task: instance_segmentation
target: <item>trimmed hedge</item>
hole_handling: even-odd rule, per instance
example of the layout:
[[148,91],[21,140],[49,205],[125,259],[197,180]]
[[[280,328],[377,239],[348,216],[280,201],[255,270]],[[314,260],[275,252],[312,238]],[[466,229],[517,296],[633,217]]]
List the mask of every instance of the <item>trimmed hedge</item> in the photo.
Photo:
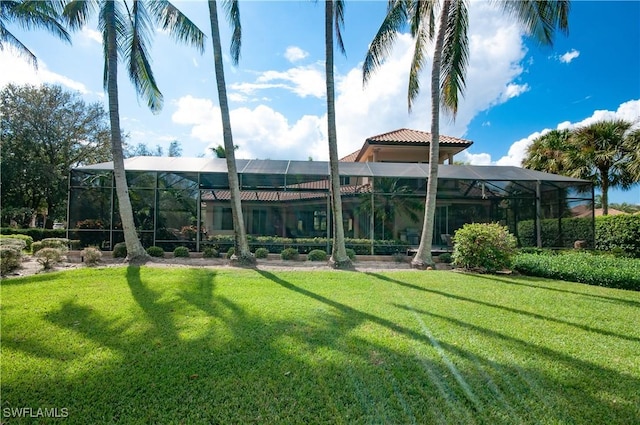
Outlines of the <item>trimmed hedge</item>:
[[8,235],[2,234],[0,236],[0,241],[3,239],[17,239],[21,240],[25,242],[25,248],[27,251],[31,251],[31,246],[34,241],[32,237],[28,235],[24,234],[12,234]]
[[605,254],[599,255],[584,251],[569,251],[556,254],[530,254],[524,253],[516,255],[513,260],[513,269],[523,274],[534,276],[571,281],[606,287],[640,291],[640,259],[621,258]]
[[[546,248],[573,248],[576,240],[587,240],[587,248],[594,248],[598,250],[611,252],[620,251],[628,256],[640,258],[640,214],[631,215],[627,214],[612,216],[601,216],[595,218],[595,247],[591,245],[592,235],[592,226],[590,218],[565,218],[561,219],[562,234],[558,228],[558,219],[546,219],[541,221],[541,228],[542,246]],[[518,223],[518,238],[520,246],[527,247],[536,247],[536,238],[534,220],[528,220]]]
[[38,241],[47,238],[62,238],[66,237],[66,229],[53,229],[31,228],[26,228],[22,229],[18,228],[12,228],[6,227],[4,228],[0,228],[0,234],[7,235],[17,234],[21,234],[31,236],[33,241]]
[[179,258],[186,258],[190,257],[190,253],[188,248],[183,246],[178,246],[173,250],[174,257]]
[[604,216],[596,218],[596,249],[600,250],[613,252],[619,250],[631,257],[640,258],[640,214],[630,215],[621,215],[613,216]]

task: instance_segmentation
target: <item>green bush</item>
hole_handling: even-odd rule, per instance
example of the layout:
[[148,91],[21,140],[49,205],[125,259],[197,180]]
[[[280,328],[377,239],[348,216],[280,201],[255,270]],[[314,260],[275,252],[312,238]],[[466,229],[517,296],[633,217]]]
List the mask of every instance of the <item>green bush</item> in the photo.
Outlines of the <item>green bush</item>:
[[326,251],[317,249],[310,251],[307,256],[308,261],[326,261],[327,259],[327,255]]
[[640,291],[640,259],[622,258],[604,254],[597,255],[584,251],[566,251],[556,255],[546,254],[517,254],[513,260],[513,268],[523,274],[535,276],[584,283],[599,286]]
[[155,257],[160,258],[164,257],[165,252],[163,248],[158,246],[152,246],[148,248],[147,247],[146,251],[151,257]]
[[[576,240],[583,240],[587,241],[587,248],[593,248],[592,244],[593,236],[593,228],[591,218],[563,218],[560,220],[556,219],[545,219],[541,221],[541,238],[542,246],[548,248],[573,248]],[[533,247],[537,246],[537,238],[534,220],[526,220],[518,223],[517,229],[519,244],[523,247]]]
[[63,253],[60,249],[49,247],[44,247],[38,251],[35,255],[37,261],[43,266],[45,270],[50,270],[53,266],[61,261],[63,257]]
[[38,241],[47,238],[61,238],[66,236],[66,229],[53,229],[31,228],[20,229],[12,228],[2,228],[0,231],[3,235],[14,235],[21,234],[31,236],[33,241]]
[[81,255],[84,260],[84,263],[90,266],[97,265],[95,264],[99,263],[102,257],[102,252],[98,248],[94,247],[87,247],[81,251]]
[[226,258],[229,259],[235,254],[235,247],[230,247],[227,252],[226,254]]
[[15,270],[20,267],[21,262],[22,258],[22,251],[15,246],[7,245],[0,245],[0,275],[5,275]]
[[40,241],[43,248],[52,248],[57,249],[61,251],[61,253],[66,253],[69,249],[70,244],[71,246],[71,241],[66,238],[45,238]]
[[453,261],[452,256],[452,254],[447,252],[446,252],[439,254],[438,258],[441,263],[448,264],[452,262]]
[[215,248],[211,247],[206,247],[203,251],[203,258],[217,258],[219,255],[218,251]]
[[173,253],[175,258],[186,258],[190,256],[189,250],[188,248],[183,246],[179,246],[174,249]]
[[620,255],[640,258],[640,215],[621,215],[597,217],[595,222],[596,228],[596,249],[605,251],[616,252]]
[[516,239],[508,230],[506,226],[502,226],[496,223],[472,223],[465,225],[456,231],[453,238],[454,248],[452,257],[454,265],[462,268],[490,272],[501,270],[509,267],[511,258],[516,249]]
[[356,252],[354,249],[350,248],[346,248],[346,253],[347,255],[351,261],[355,261],[356,257]]
[[19,251],[25,250],[27,246],[27,242],[23,239],[21,238],[7,237],[4,237],[0,238],[0,246],[9,247],[13,248]]
[[293,248],[286,248],[281,252],[281,256],[282,260],[298,260],[299,257],[299,253],[297,249]]
[[113,248],[112,254],[114,258],[126,258],[127,256],[127,250],[126,243],[124,242],[120,242],[116,244],[115,244]]
[[255,252],[255,257],[259,259],[264,259],[268,257],[269,251],[267,248],[261,247],[259,248],[257,248]]
[[33,238],[31,236],[23,234],[15,234],[11,235],[0,235],[0,244],[3,244],[3,239],[17,239],[21,240],[25,242],[25,248],[22,248],[28,251],[32,250],[31,249],[31,246],[33,242]]

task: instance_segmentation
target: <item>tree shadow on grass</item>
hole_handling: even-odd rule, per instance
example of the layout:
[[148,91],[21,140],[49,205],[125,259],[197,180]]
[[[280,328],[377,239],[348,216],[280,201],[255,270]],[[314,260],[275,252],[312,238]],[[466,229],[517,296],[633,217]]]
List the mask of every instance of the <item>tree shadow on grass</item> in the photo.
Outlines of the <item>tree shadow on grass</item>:
[[480,300],[462,296],[426,287],[420,286],[405,282],[380,274],[369,272],[367,274],[382,280],[409,288],[434,294],[449,298],[472,303],[484,306],[503,310],[512,313],[544,321],[548,321],[574,327],[578,329],[599,334],[605,336],[610,336],[634,342],[640,342],[640,338],[630,335],[626,335],[573,322],[566,320],[540,314],[511,307]]
[[[218,274],[207,269],[189,270],[174,286],[156,283],[162,272],[145,268],[127,270],[127,280],[109,282],[131,294],[120,299],[118,308],[112,305],[97,307],[87,296],[51,300],[52,307],[40,318],[60,329],[59,335],[71,335],[66,360],[52,358],[35,370],[22,366],[23,378],[13,375],[3,378],[3,406],[69,407],[68,423],[421,423],[484,423],[501,424],[555,422],[587,423],[588,417],[578,411],[588,405],[606,413],[609,403],[577,388],[566,397],[564,385],[546,371],[493,360],[489,356],[443,342],[405,323],[389,320],[288,281],[276,273],[257,271],[251,285],[261,285],[277,297],[271,302],[253,303],[250,298],[237,296],[244,286],[235,282],[218,283]],[[598,419],[608,423],[634,418],[632,408],[624,404]],[[521,342],[452,322],[453,325],[518,348]],[[450,367],[462,377],[476,401],[471,401]],[[555,351],[537,353],[532,346],[523,346],[532,355],[556,356]],[[558,362],[572,371],[570,360],[559,357]],[[620,379],[614,372],[605,371],[605,380]],[[402,305],[389,307],[406,313]],[[426,310],[411,313],[426,316]],[[442,349],[434,349],[434,340]]]

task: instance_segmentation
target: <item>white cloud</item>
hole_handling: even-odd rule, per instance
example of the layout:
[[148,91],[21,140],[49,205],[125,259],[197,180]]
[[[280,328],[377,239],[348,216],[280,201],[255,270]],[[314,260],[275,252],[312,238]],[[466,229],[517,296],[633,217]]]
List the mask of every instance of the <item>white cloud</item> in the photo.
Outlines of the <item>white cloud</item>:
[[83,39],[93,41],[91,42],[99,43],[97,44],[102,45],[102,34],[98,31],[89,28],[85,26],[81,30],[80,34]]
[[0,50],[0,62],[4,68],[0,76],[0,87],[3,87],[11,83],[19,85],[29,84],[33,85],[50,84],[58,84],[85,94],[90,93],[84,84],[73,80],[65,76],[50,71],[44,61],[38,59],[38,69],[34,68],[30,63],[20,56],[10,47],[5,46],[4,50]]
[[[339,155],[344,156],[360,148],[367,137],[400,128],[409,128],[430,131],[430,117],[431,111],[429,81],[430,59],[425,65],[421,80],[422,92],[415,101],[411,115],[407,110],[407,95],[408,73],[413,45],[409,34],[399,34],[391,54],[363,89],[362,72],[359,66],[343,74],[336,74],[336,107]],[[524,35],[518,25],[500,10],[484,2],[470,2],[470,59],[467,75],[467,91],[461,101],[455,122],[445,115],[441,120],[441,134],[463,137],[471,120],[481,112],[527,92],[531,87],[524,81],[518,81],[523,75],[523,63],[527,51],[523,42]],[[241,146],[239,154],[260,157],[306,159],[309,155],[318,160],[325,160],[329,157],[326,145],[326,119],[324,115],[304,115],[295,122],[290,122],[281,114],[262,103],[252,109],[242,108],[232,111],[232,122],[242,124],[234,127],[234,141]],[[273,70],[263,71],[255,80],[231,85],[230,96],[239,101],[246,100],[263,90],[285,90],[295,93],[301,98],[308,97],[323,98],[325,94],[324,68],[321,62],[312,65],[295,67],[283,71]],[[214,131],[212,121],[219,121],[210,115],[207,120],[189,124],[194,134],[199,134],[199,140],[215,144],[220,143],[222,133]],[[467,161],[488,163],[488,154],[469,154]],[[181,116],[182,112],[178,111],[174,116]],[[192,119],[192,114],[185,112]]]
[[294,46],[289,46],[286,50],[284,55],[287,60],[292,63],[299,61],[306,58],[309,54],[305,51],[298,47]]
[[[566,129],[572,129],[589,125],[595,122],[606,120],[622,119],[636,123],[636,125],[640,124],[640,100],[630,100],[620,105],[616,111],[600,110],[594,111],[592,115],[578,122],[572,123],[568,121],[560,122],[555,129],[561,130]],[[526,154],[527,148],[534,140],[550,131],[550,129],[545,129],[534,133],[525,138],[518,140],[511,145],[506,156],[501,157],[496,163],[496,165],[507,165],[520,166]]]
[[580,52],[574,49],[571,49],[573,50],[567,52],[559,57],[560,62],[568,64],[570,63],[580,55]]

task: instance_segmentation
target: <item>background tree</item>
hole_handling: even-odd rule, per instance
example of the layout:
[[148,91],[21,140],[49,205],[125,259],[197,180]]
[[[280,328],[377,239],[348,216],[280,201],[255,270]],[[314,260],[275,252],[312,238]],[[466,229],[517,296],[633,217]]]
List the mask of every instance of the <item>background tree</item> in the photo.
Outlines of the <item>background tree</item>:
[[341,35],[341,29],[344,24],[344,2],[340,0],[335,1],[325,0],[325,49],[326,53],[325,68],[326,93],[327,97],[327,114],[328,138],[330,169],[330,189],[333,230],[333,241],[331,257],[329,261],[333,267],[343,269],[352,267],[352,263],[346,252],[339,175],[339,160],[337,150],[337,138],[335,108],[335,97],[333,63],[334,37],[333,32],[335,31],[339,50],[344,54],[345,50]]
[[109,130],[106,112],[100,103],[86,104],[78,93],[65,91],[59,86],[24,86],[8,85],[0,93],[1,150],[0,163],[2,189],[1,193],[3,224],[7,224],[9,220],[14,220],[24,227],[33,224],[36,212],[42,207],[52,219],[61,220],[66,217],[67,194],[69,172],[72,167],[110,160]]
[[[155,149],[150,148],[147,144],[141,142],[134,146],[130,146],[125,143],[123,147],[125,159],[136,156],[164,156],[165,152],[163,147],[159,145],[156,145]],[[168,157],[180,157],[182,154],[182,148],[179,141],[176,140],[171,142],[166,153]]]
[[37,67],[37,58],[7,27],[11,21],[26,29],[42,28],[66,42],[70,42],[70,37],[60,19],[62,10],[63,1],[23,0],[2,0],[0,3],[0,50],[4,50],[6,44],[15,48],[18,53],[27,58],[32,65]]
[[[390,52],[398,32],[408,23],[415,43],[409,75],[408,98],[409,110],[420,89],[419,80],[420,72],[425,65],[430,40],[435,36],[435,43],[431,75],[431,100],[432,104],[431,125],[431,138],[429,160],[429,172],[425,205],[425,214],[419,248],[411,263],[413,267],[422,268],[433,263],[431,252],[436,209],[437,177],[439,154],[439,128],[440,106],[455,118],[458,105],[458,97],[463,94],[465,86],[465,76],[468,59],[468,14],[465,0],[443,0],[436,34],[436,7],[440,2],[433,0],[428,1],[410,0],[391,0],[384,20],[369,48],[363,66],[363,79],[365,83],[373,72]],[[507,13],[512,15],[525,26],[526,30],[540,42],[546,44],[552,44],[555,29],[568,30],[569,0],[564,0],[540,2],[531,0],[497,1]]]
[[[214,148],[210,148],[215,157],[220,158],[226,158],[226,151],[224,146],[219,144]],[[238,145],[234,145],[233,148],[234,151],[238,149],[239,147]]]
[[[235,159],[235,147],[233,140],[224,73],[218,16],[217,11],[217,2],[213,0],[208,1],[214,58],[214,64],[223,132],[224,152],[227,164],[234,233],[235,258],[242,264],[250,264],[255,263],[255,257],[251,254],[247,239],[241,204],[239,181]],[[241,43],[241,27],[238,0],[230,0],[222,2],[232,29],[231,47],[230,51],[233,64],[237,65],[239,60]]]
[[567,152],[572,148],[569,142],[570,132],[567,128],[563,130],[553,130],[535,139],[528,147],[521,165],[525,168],[561,175],[567,175]]
[[608,190],[613,187],[627,190],[640,181],[639,165],[640,159],[640,146],[637,142],[640,138],[640,129],[631,130],[633,123],[623,120],[612,120],[610,121],[599,121],[587,126],[575,129],[572,133],[570,139],[571,149],[567,151],[567,161],[568,175],[574,177],[589,180],[602,191],[602,201],[603,215],[608,215]]
[[102,34],[105,63],[103,77],[104,86],[107,91],[109,108],[111,143],[116,191],[120,215],[129,261],[137,262],[146,260],[147,254],[137,236],[124,167],[124,158],[121,135],[118,92],[118,56],[127,61],[127,71],[137,93],[145,99],[150,109],[155,112],[162,108],[162,95],[156,83],[150,64],[147,46],[150,40],[153,22],[177,40],[194,45],[202,52],[204,48],[204,34],[184,15],[168,1],[135,1],[131,4],[124,0],[119,1],[99,0],[88,1],[72,0],[65,7],[64,14],[73,28],[80,28],[85,25],[93,12],[98,8],[99,20],[99,29]]

